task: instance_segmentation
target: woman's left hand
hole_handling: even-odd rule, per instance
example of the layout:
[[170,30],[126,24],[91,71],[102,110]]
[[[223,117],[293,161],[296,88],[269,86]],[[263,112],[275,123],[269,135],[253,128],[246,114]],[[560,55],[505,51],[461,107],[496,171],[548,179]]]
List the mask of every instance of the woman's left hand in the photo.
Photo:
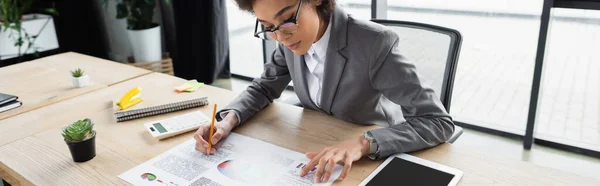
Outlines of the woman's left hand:
[[367,155],[369,147],[369,141],[361,136],[356,138],[348,140],[340,144],[326,148],[320,152],[309,152],[305,154],[311,161],[300,171],[300,176],[305,176],[313,167],[317,167],[315,174],[315,182],[319,183],[328,181],[334,168],[337,163],[343,163],[343,169],[338,179],[336,180],[344,180],[352,166],[352,162],[359,160],[363,156]]

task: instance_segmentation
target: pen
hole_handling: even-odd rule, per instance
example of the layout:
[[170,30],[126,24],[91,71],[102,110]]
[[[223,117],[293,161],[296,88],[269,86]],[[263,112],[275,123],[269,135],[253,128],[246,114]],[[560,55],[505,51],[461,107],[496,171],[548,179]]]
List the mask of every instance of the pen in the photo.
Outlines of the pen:
[[210,154],[211,150],[212,142],[211,142],[213,137],[214,127],[214,123],[216,115],[217,104],[214,104],[213,112],[212,116],[212,120],[210,128],[209,138],[208,141],[207,154]]

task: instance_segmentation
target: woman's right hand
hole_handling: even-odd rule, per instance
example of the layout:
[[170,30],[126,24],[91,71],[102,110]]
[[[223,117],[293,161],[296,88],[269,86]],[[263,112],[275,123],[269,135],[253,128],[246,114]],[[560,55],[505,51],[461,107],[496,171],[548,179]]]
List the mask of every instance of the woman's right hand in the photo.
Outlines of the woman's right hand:
[[215,145],[222,139],[226,138],[231,131],[238,123],[238,119],[235,113],[232,111],[227,114],[227,116],[221,121],[215,123],[213,137],[211,141],[212,145],[211,152],[207,152],[208,144],[208,140],[210,133],[210,124],[200,126],[194,135],[194,139],[196,140],[195,148],[196,150],[205,154],[216,154],[216,149]]

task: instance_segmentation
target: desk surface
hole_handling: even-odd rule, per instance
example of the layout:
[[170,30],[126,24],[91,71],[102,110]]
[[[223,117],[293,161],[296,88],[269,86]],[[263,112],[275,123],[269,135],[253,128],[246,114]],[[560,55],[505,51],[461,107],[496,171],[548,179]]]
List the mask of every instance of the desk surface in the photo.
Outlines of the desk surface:
[[[0,82],[0,92],[18,96],[23,105],[15,109],[0,113],[0,120],[10,117],[61,101],[96,90],[139,76],[150,73],[150,71],[126,65],[76,53],[69,52],[9,66],[0,68],[0,76],[2,79]],[[74,88],[72,85],[70,71],[78,67],[82,68],[86,74],[90,75],[90,85],[82,88]]]
[[[123,185],[128,184],[116,176],[191,138],[192,132],[162,141],[155,140],[143,129],[142,124],[150,121],[199,110],[208,115],[212,112],[211,107],[203,107],[162,115],[116,123],[112,115],[112,99],[116,99],[125,91],[136,85],[142,87],[146,105],[160,104],[205,96],[209,96],[209,102],[218,104],[221,108],[234,99],[235,94],[227,90],[208,86],[202,87],[193,93],[174,93],[173,88],[186,80],[162,74],[152,73],[29,112],[0,121],[0,176],[9,182],[18,185]],[[374,127],[354,125],[314,111],[284,104],[274,103],[241,126],[235,129],[234,132],[261,140],[299,152],[317,151],[327,146],[337,144],[346,139],[352,138]],[[458,185],[600,185],[600,181],[552,169],[476,152],[466,148],[445,144],[437,147],[413,153],[416,156],[463,170],[465,174]],[[85,163],[76,163],[72,161],[68,148],[60,135],[60,128],[74,121],[87,117],[95,121],[97,157]],[[354,164],[347,180],[333,185],[356,185],[382,162],[363,159]]]

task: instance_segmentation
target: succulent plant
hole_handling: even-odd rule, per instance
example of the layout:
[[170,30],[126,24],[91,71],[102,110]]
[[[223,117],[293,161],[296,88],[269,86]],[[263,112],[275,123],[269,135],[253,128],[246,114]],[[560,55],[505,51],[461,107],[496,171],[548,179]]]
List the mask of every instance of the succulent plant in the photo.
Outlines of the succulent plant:
[[80,77],[84,75],[84,71],[82,69],[78,68],[76,70],[72,71],[71,72],[72,76],[76,78]]
[[94,136],[93,127],[94,124],[92,122],[89,118],[87,118],[83,120],[79,120],[63,128],[62,135],[66,141],[71,142],[77,142],[86,140]]

